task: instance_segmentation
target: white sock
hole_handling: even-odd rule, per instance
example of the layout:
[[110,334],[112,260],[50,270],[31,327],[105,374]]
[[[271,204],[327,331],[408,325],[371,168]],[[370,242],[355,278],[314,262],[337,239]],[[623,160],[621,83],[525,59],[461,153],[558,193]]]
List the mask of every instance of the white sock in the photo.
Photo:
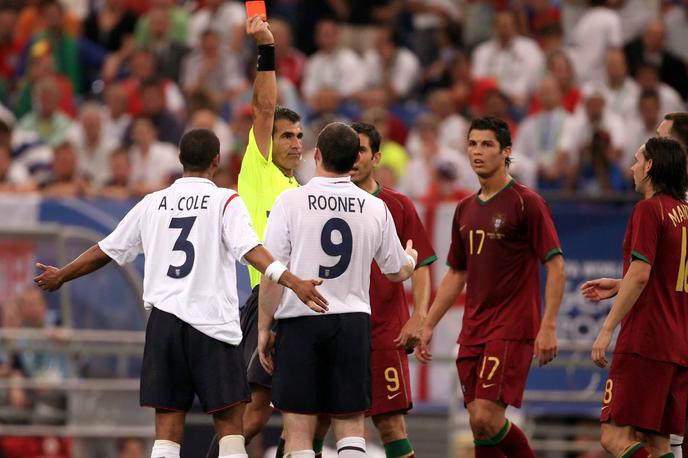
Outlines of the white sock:
[[682,448],[682,444],[685,437],[672,434],[670,437],[671,449],[673,453],[675,458],[683,458]]
[[351,437],[347,437],[337,441],[336,445],[339,458],[359,458],[367,456],[365,440],[363,437],[357,437],[353,436]]
[[243,436],[239,435],[226,435],[219,439],[219,458],[248,458],[245,449],[245,440]]
[[156,440],[152,449],[151,454],[151,458],[180,458],[180,450],[181,446],[173,441],[165,440]]
[[302,450],[300,451],[295,451],[287,453],[284,457],[285,458],[314,458],[316,453],[312,450]]

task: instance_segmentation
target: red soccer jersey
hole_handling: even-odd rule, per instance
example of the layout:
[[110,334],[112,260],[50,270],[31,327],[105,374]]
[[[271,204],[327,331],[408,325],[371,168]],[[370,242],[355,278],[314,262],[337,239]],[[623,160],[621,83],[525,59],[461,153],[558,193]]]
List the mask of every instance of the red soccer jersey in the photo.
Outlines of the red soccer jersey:
[[[409,310],[403,284],[390,282],[381,272],[377,264],[373,262],[371,270],[370,293],[372,333],[372,350],[395,349],[393,341],[409,318]],[[418,252],[418,267],[430,264],[437,259],[427,235],[413,204],[408,197],[388,188],[379,186],[374,195],[385,202],[394,221],[399,239],[404,247],[410,238],[413,242],[413,246]]]
[[631,310],[622,321],[615,353],[633,353],[647,358],[688,366],[688,254],[688,204],[665,195],[658,195],[635,204],[624,238],[624,275],[628,269],[632,260],[637,259],[648,263],[652,266],[648,283]]
[[450,267],[467,273],[467,291],[462,330],[457,341],[463,345],[479,345],[495,339],[515,340],[535,338],[539,329],[541,300],[540,293],[539,264],[562,252],[549,209],[545,202],[537,193],[512,180],[506,187],[487,201],[482,201],[475,193],[464,199],[457,206],[452,227],[452,239],[447,262]]

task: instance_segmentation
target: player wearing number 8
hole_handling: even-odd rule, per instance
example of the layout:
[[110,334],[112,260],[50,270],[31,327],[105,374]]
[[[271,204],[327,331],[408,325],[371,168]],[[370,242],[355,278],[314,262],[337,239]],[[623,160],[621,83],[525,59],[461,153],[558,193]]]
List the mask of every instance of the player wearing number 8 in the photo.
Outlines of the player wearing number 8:
[[[688,398],[688,293],[686,286],[687,260],[688,203],[684,200],[688,186],[686,153],[677,141],[666,138],[652,138],[636,152],[632,170],[636,190],[644,196],[644,200],[636,204],[631,215],[623,242],[624,276],[620,282],[608,279],[591,280],[582,286],[583,296],[594,301],[617,296],[592,348],[592,358],[599,367],[606,367],[608,362],[605,354],[617,325],[621,324],[608,379],[605,386],[601,416],[601,441],[604,448],[615,456],[632,457],[671,457],[669,434],[682,434],[685,423]],[[643,442],[638,443],[637,431]]]
[[220,456],[245,457],[242,418],[245,404],[251,398],[239,345],[241,338],[236,284],[230,279],[236,279],[235,262],[249,263],[260,271],[279,271],[281,276],[274,275],[274,280],[293,289],[302,301],[327,306],[315,289],[316,281],[303,281],[283,269],[260,244],[242,200],[234,191],[217,187],[211,180],[219,166],[219,140],[210,130],[198,129],[186,133],[181,141],[179,157],[184,169],[184,176],[165,189],[145,196],[124,218],[111,234],[63,268],[37,265],[44,272],[35,278],[36,284],[51,292],[66,282],[87,274],[105,265],[113,259],[119,264],[133,261],[141,252],[145,258],[143,303],[151,312],[147,325],[141,380],[141,405],[156,408],[156,439],[151,457],[179,458],[185,415],[197,394],[204,410],[213,414],[216,430],[220,440]]

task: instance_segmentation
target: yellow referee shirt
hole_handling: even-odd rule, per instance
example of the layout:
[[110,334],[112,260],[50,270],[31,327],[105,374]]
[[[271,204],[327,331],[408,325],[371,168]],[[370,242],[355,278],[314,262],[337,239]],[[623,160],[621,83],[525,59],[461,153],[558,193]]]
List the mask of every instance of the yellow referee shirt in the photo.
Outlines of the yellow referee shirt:
[[[271,138],[267,160],[261,153],[257,145],[252,128],[250,129],[248,146],[242,161],[240,173],[238,179],[238,191],[248,210],[253,225],[260,240],[262,241],[269,213],[277,197],[285,190],[298,187],[298,181],[293,177],[287,177],[282,172],[272,161],[272,140]],[[252,288],[259,284],[261,273],[249,265],[249,273]]]

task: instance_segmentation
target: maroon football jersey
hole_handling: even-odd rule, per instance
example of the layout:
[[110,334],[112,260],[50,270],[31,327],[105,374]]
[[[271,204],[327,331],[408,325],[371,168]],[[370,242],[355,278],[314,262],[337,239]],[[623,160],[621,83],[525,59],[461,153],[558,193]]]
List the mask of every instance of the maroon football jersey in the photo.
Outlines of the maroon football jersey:
[[633,307],[623,320],[615,349],[615,353],[634,353],[647,358],[688,366],[688,242],[687,238],[688,224],[688,203],[663,195],[657,195],[635,204],[624,238],[624,276],[633,260],[641,260],[651,265],[649,281]]
[[466,271],[467,289],[462,329],[457,342],[464,345],[479,345],[491,340],[500,339],[514,340],[535,338],[539,329],[541,312],[539,264],[562,252],[548,206],[538,194],[513,180],[507,186],[487,201],[483,201],[475,193],[459,203],[455,212],[452,228],[452,240],[448,256],[448,265],[457,270]]
[[[370,296],[372,332],[372,350],[395,349],[393,341],[409,318],[409,310],[403,284],[390,282],[381,272],[377,264],[373,261],[371,269]],[[413,242],[413,246],[418,252],[417,267],[428,265],[434,262],[437,258],[422,224],[413,204],[408,197],[388,188],[380,186],[374,195],[385,202],[394,221],[398,236],[404,248],[410,238]]]

